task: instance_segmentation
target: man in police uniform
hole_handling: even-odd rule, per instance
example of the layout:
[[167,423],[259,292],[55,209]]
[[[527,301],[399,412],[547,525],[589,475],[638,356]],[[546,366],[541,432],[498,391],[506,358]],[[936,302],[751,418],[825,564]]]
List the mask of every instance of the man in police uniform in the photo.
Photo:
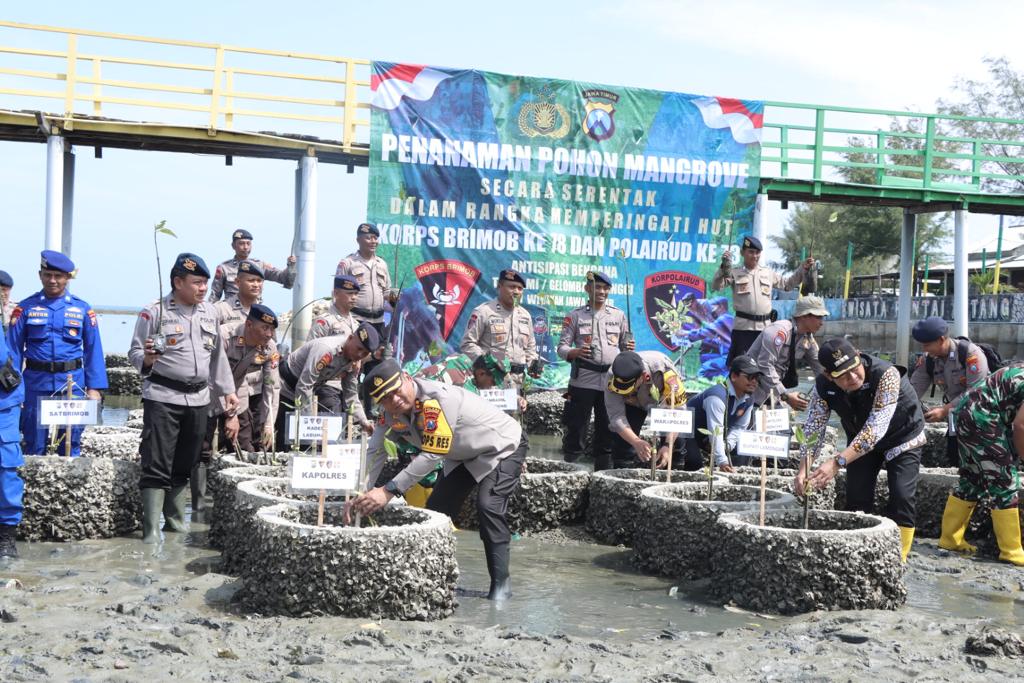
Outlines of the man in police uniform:
[[226,295],[224,299],[214,303],[219,325],[224,326],[234,326],[246,320],[251,306],[261,301],[262,297],[265,274],[257,261],[243,260],[238,266],[235,280],[236,290],[234,294]]
[[[7,343],[16,358],[24,360],[25,398],[21,421],[26,453],[41,454],[46,452],[47,428],[38,426],[39,399],[65,396],[69,374],[73,382],[72,395],[101,401],[100,391],[108,388],[104,356],[95,313],[87,302],[66,291],[68,283],[75,273],[75,266],[67,256],[55,251],[46,250],[41,253],[41,268],[39,272],[42,290],[21,301],[12,314],[11,325],[7,333]],[[72,456],[79,456],[82,427],[73,427],[71,438]]]
[[427,503],[427,508],[455,517],[473,486],[477,486],[477,504],[480,533],[485,549],[490,581],[489,598],[501,600],[510,596],[509,561],[511,535],[507,520],[508,500],[517,488],[528,448],[526,434],[516,420],[463,388],[410,377],[391,359],[382,362],[364,379],[372,399],[382,407],[381,426],[375,430],[368,449],[370,464],[368,481],[375,482],[387,457],[383,442],[387,432],[419,449],[420,454],[390,481],[359,496],[350,506],[362,514],[372,514],[432,471],[438,459],[444,459],[444,477],[437,482]]
[[[604,399],[609,421],[609,427],[618,437],[613,444],[613,459],[615,468],[630,467],[635,457],[642,462],[649,462],[652,457],[651,446],[639,436],[648,413],[653,408],[683,407],[686,401],[685,385],[672,362],[666,355],[655,351],[624,351],[617,355],[605,377],[605,395]],[[658,467],[668,465],[668,455],[666,450],[659,453]]]
[[517,386],[522,386],[523,375],[528,369],[532,377],[539,377],[541,373],[531,315],[519,302],[526,284],[524,279],[516,270],[507,269],[500,272],[498,280],[498,297],[475,308],[470,316],[459,350],[472,360],[488,352],[498,358],[507,358],[511,364],[511,380]]
[[5,333],[9,325],[12,313],[17,304],[12,300],[11,292],[13,285],[13,279],[6,271],[0,270],[0,327]]
[[[351,335],[361,322],[351,313],[361,289],[354,276],[341,275],[334,278],[333,299],[332,304],[326,312],[314,318],[308,334],[307,341],[328,336]],[[319,411],[334,414],[341,414],[341,380],[333,379],[316,388]]]
[[585,433],[594,414],[594,433],[591,447],[595,472],[612,466],[612,436],[604,403],[605,375],[619,351],[632,351],[635,345],[629,334],[629,324],[624,312],[606,301],[613,285],[607,274],[600,272],[589,272],[586,277],[585,288],[590,304],[576,308],[565,317],[557,350],[559,357],[570,362],[572,367],[563,417],[566,432],[562,440],[562,451],[566,462],[574,462],[583,454]]
[[199,461],[212,395],[222,396],[225,415],[233,416],[239,406],[227,356],[220,338],[214,306],[204,301],[210,274],[202,258],[190,253],[181,253],[171,271],[171,294],[143,309],[139,315],[129,350],[129,359],[142,375],[143,429],[140,447],[142,470],[140,481],[143,501],[143,543],[158,543],[160,512],[165,516],[165,530],[184,531],[185,489],[192,471]]
[[364,223],[359,225],[356,232],[358,250],[341,260],[337,265],[336,276],[353,276],[360,287],[352,312],[358,319],[374,326],[380,336],[384,334],[384,302],[394,305],[397,300],[398,293],[391,289],[391,275],[386,262],[376,255],[379,238],[379,230],[375,225]]
[[777,288],[787,291],[797,287],[812,271],[815,258],[809,257],[788,279],[770,269],[758,266],[763,244],[756,237],[748,236],[743,239],[741,252],[744,262],[742,267],[732,267],[731,252],[727,251],[723,254],[721,266],[712,279],[711,288],[717,291],[728,285],[732,287],[732,295],[736,318],[734,324],[728,363],[737,355],[746,353],[768,322],[772,322],[772,289]]
[[227,300],[238,291],[236,278],[241,262],[249,259],[258,265],[265,278],[281,284],[287,289],[291,289],[296,279],[296,258],[293,254],[288,256],[286,270],[281,270],[264,261],[256,260],[250,258],[253,236],[248,230],[238,229],[233,232],[231,245],[235,254],[233,258],[226,261],[217,266],[210,290],[210,300],[214,302],[220,300],[222,293]]
[[924,421],[934,423],[947,422],[946,467],[960,467],[956,432],[951,419],[952,410],[961,396],[989,375],[990,371],[985,353],[969,339],[954,339],[949,336],[948,324],[942,318],[933,316],[918,321],[912,329],[912,336],[922,347],[924,355],[920,356],[910,378],[911,384],[920,399],[933,386],[941,388],[943,405],[924,411]]
[[24,485],[17,468],[25,464],[20,445],[20,412],[25,393],[24,384],[19,368],[21,363],[8,347],[4,336],[0,334],[0,560],[6,557],[18,557],[15,542],[17,527],[22,518],[23,507],[22,502]]
[[[702,450],[708,450],[716,468],[727,472],[734,471],[728,454],[737,447],[740,431],[749,429],[752,422],[754,407],[753,395],[763,378],[763,372],[749,355],[739,355],[734,358],[729,368],[729,376],[726,382],[714,384],[689,400],[686,406],[694,412],[694,436],[682,440],[685,453],[684,469],[691,471],[699,470],[704,465]],[[749,464],[746,456],[739,456],[737,464],[744,465]],[[659,460],[664,459],[666,453],[659,453]],[[667,452],[667,444],[658,449]],[[708,431],[708,435],[702,434],[701,429]]]
[[747,354],[756,361],[765,379],[757,388],[753,398],[755,406],[764,404],[772,394],[795,410],[805,410],[808,402],[796,391],[789,391],[798,386],[797,362],[804,361],[809,365],[816,377],[823,369],[818,360],[818,345],[813,335],[820,331],[828,312],[823,300],[813,294],[798,299],[794,307],[793,320],[781,320],[770,324],[763,330],[750,348]]

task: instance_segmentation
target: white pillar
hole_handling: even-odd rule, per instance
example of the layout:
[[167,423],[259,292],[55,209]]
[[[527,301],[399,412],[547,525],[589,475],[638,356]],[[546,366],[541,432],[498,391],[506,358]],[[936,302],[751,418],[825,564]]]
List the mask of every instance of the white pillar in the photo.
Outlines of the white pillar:
[[914,262],[914,255],[913,251],[916,226],[916,215],[904,209],[901,236],[899,296],[897,304],[897,334],[896,363],[904,367],[909,365],[910,320],[913,294]]
[[75,164],[75,155],[71,144],[66,144],[63,156],[63,181],[62,204],[62,230],[61,251],[71,258],[72,250],[72,239],[74,192]]
[[753,228],[753,236],[757,238],[762,244],[767,247],[766,236],[767,238],[767,225],[768,221],[767,214],[767,193],[757,193],[754,211]]
[[954,233],[953,304],[953,316],[952,335],[957,336],[969,336],[968,305],[968,256],[966,244],[966,224],[967,210],[954,210]]
[[64,140],[58,133],[47,137],[46,199],[44,233],[44,249],[60,251],[62,247],[61,243],[63,218]]
[[315,248],[318,184],[317,157],[310,155],[305,155],[300,161],[296,176],[297,184],[296,191],[297,271],[296,281],[293,291],[292,350],[296,349],[305,341],[312,322],[312,306],[308,305],[316,297],[315,284]]

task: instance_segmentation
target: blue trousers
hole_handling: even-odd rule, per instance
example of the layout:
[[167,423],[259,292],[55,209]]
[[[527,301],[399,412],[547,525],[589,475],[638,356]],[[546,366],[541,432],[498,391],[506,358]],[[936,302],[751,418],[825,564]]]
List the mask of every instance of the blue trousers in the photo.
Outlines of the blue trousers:
[[[21,419],[21,429],[25,444],[25,452],[32,455],[42,455],[47,452],[49,427],[38,425],[39,403],[40,399],[60,399],[60,395],[54,396],[48,391],[36,391],[27,388]],[[76,457],[80,455],[81,436],[84,430],[84,426],[74,426],[71,430],[71,456]],[[65,451],[64,441],[67,431],[65,427],[57,427],[57,455],[63,455]],[[86,397],[76,390],[75,397],[79,399]]]
[[5,409],[0,409],[0,525],[18,525],[22,517],[22,499],[24,486],[16,468],[24,464],[24,460],[20,446],[19,420],[20,407],[16,405]]

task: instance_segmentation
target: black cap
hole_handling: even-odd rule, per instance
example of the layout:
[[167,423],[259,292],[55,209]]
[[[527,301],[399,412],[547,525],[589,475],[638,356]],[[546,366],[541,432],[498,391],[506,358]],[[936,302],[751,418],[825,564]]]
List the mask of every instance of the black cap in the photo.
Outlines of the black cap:
[[376,329],[368,323],[362,322],[353,333],[366,350],[372,353],[376,351],[380,345],[380,337]]
[[238,229],[233,232],[232,237],[232,241],[241,239],[252,240],[253,238],[252,234],[248,231],[244,229]]
[[759,375],[763,375],[763,371],[759,367],[752,357],[745,355],[739,355],[734,357],[729,366],[729,370],[732,375],[738,373],[751,376]]
[[0,270],[0,286],[9,287],[13,287],[14,284],[12,276],[8,273],[6,271]]
[[831,379],[837,378],[856,367],[860,364],[860,357],[856,348],[846,339],[837,337],[828,340],[819,347],[818,359]]
[[205,263],[202,258],[192,253],[185,252],[178,255],[172,268],[171,274],[179,276],[186,275],[195,275],[210,278],[210,273]]
[[610,278],[606,273],[599,271],[588,271],[586,278],[588,282],[597,282],[602,283],[608,286],[612,286],[612,282]]
[[239,273],[244,273],[257,276],[261,279],[265,279],[265,273],[257,262],[250,260],[243,260],[239,265],[238,269]]
[[629,395],[634,392],[638,383],[644,372],[644,366],[642,358],[637,352],[627,351],[618,354],[611,365],[612,377],[608,384],[608,389],[614,393],[622,395]]
[[391,359],[385,359],[366,375],[363,384],[365,390],[371,399],[376,402],[380,401],[390,393],[401,386],[402,378],[402,371],[398,363]]
[[750,248],[754,249],[758,251],[763,251],[763,247],[761,241],[757,238],[753,236],[748,236],[743,238],[742,245],[742,249]]
[[932,316],[918,321],[912,328],[912,335],[915,341],[922,343],[929,343],[948,335],[949,327],[946,321],[940,317]]
[[276,328],[278,327],[278,320],[276,314],[268,306],[257,303],[251,305],[248,316],[248,320],[269,324]]
[[521,284],[524,288],[526,285],[526,281],[518,271],[511,269],[506,269],[499,272],[499,283],[504,282],[513,282]]
[[379,237],[380,233],[378,228],[374,224],[368,223],[363,223],[358,226],[357,231],[357,236],[372,235]]

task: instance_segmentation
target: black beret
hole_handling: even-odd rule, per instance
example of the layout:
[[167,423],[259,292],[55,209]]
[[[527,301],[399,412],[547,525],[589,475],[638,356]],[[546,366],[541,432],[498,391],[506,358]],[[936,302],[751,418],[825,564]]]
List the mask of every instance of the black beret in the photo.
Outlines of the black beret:
[[261,267],[257,262],[250,260],[243,260],[239,265],[238,272],[257,276],[262,279],[265,279],[265,274]]
[[947,323],[942,317],[932,316],[918,321],[912,328],[912,335],[915,340],[920,343],[929,343],[948,335],[949,327]]
[[185,252],[178,255],[173,266],[171,271],[172,275],[196,275],[209,278],[211,274],[202,258],[192,253]]
[[758,251],[762,251],[763,247],[761,241],[756,237],[752,236],[748,236],[743,238],[742,244],[742,248],[752,248]]
[[510,269],[506,269],[499,272],[499,282],[515,282],[521,284],[524,288],[526,285],[526,281],[516,270]]
[[257,322],[269,324],[276,328],[278,327],[278,320],[276,314],[268,306],[254,302],[250,308],[248,319]]
[[253,238],[252,234],[248,231],[244,229],[238,229],[233,232],[232,237],[232,241],[241,239],[252,240]]
[[374,225],[370,223],[363,223],[358,226],[357,231],[357,235],[373,235],[379,237],[380,233],[378,228]]

